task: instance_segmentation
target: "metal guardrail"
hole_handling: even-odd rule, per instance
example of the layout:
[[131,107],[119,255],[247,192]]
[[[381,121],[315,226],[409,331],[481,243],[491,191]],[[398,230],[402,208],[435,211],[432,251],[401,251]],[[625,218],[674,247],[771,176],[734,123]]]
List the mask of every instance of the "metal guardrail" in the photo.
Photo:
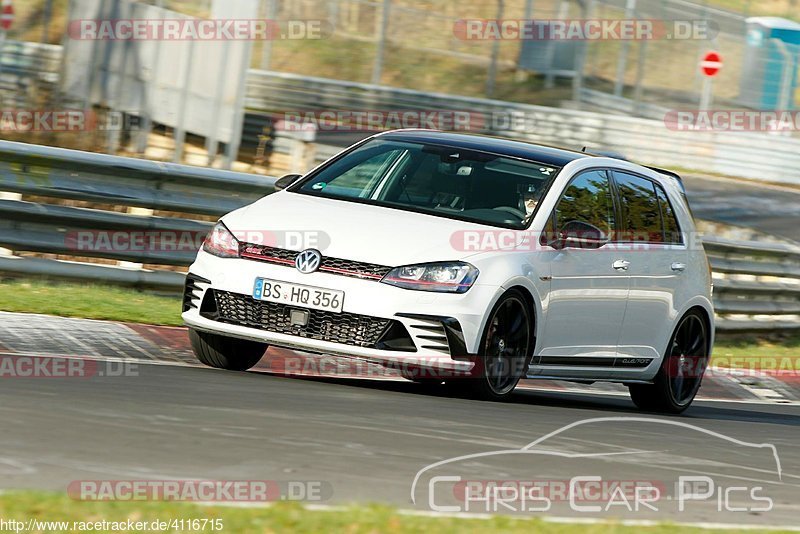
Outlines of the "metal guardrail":
[[720,330],[734,331],[795,328],[800,328],[800,247],[788,244],[757,242],[738,242],[707,236],[702,240],[715,274],[715,308],[719,317],[717,323]]
[[[107,205],[147,208],[217,216],[247,204],[273,191],[275,178],[9,142],[0,141],[0,190],[35,195],[36,201],[0,200],[0,246],[19,252],[33,252],[108,259],[166,266],[187,266],[194,260],[195,250],[172,251],[78,250],[69,246],[70,235],[76,232],[105,230],[164,232],[204,235],[212,223],[192,219],[187,215],[155,216],[52,204],[42,197],[95,202]],[[758,330],[800,327],[800,247],[775,243],[728,241],[710,236],[704,243],[717,278],[715,294],[720,330]],[[27,257],[0,257],[0,273],[84,280],[177,291],[183,284],[183,274],[159,269],[141,269]]]
[[29,107],[32,90],[44,88],[52,88],[56,86],[59,80],[62,52],[62,46],[18,41],[5,41],[0,56],[0,91],[2,91],[2,106],[8,109]]
[[[526,104],[438,93],[422,92],[393,87],[251,69],[248,74],[246,106],[248,110],[275,113],[332,110],[386,111],[395,110],[440,111],[465,111],[489,121],[482,131],[510,137],[567,147],[612,150],[624,154],[633,160],[666,168],[679,167],[755,180],[800,184],[800,139],[762,133],[711,131],[674,131],[667,128],[663,120],[653,120]],[[55,83],[58,79],[61,46],[8,41],[9,62],[0,73],[0,83],[4,78],[1,72],[19,73],[18,80],[43,78]],[[517,127],[490,124],[492,117],[502,116],[522,118]],[[246,130],[246,134],[252,144],[259,132]],[[24,91],[15,90],[6,93],[23,99]]]
[[[773,182],[800,184],[800,139],[771,134],[715,131],[675,131],[668,128],[663,120],[654,120],[461,96],[448,94],[422,92],[399,88],[268,71],[251,70],[248,75],[246,104],[248,109],[274,113],[306,113],[327,110],[394,111],[404,110],[469,112],[475,119],[479,130],[508,137],[565,147],[613,150],[624,154],[633,160],[666,168],[678,166],[699,171]],[[492,117],[517,118],[517,128],[492,123]]]
[[220,215],[247,204],[272,191],[275,179],[257,175],[100,154],[5,141],[0,141],[0,191],[138,207],[210,215]]
[[[218,216],[248,204],[274,191],[275,178],[247,174],[4,141],[0,141],[0,191],[105,205],[122,206],[191,214]],[[109,248],[85,249],[70,244],[81,231],[170,232],[180,235],[203,235],[210,227],[210,223],[191,219],[189,215],[171,216],[139,215],[114,211],[52,204],[46,201],[0,200],[0,246],[16,251],[99,258],[168,266],[185,266],[191,263],[196,252],[192,250],[166,251],[113,250]],[[95,280],[108,283],[173,290],[183,285],[183,276],[179,273],[33,258],[0,257],[0,272],[33,275],[47,275],[60,278]]]
[[51,83],[57,83],[62,57],[62,46],[23,41],[17,41],[7,40],[3,45],[3,53],[0,59],[1,73],[10,74],[39,79]]
[[192,263],[197,250],[160,251],[133,250],[113,250],[109,247],[97,247],[97,251],[80,247],[81,231],[137,232],[141,235],[170,232],[177,236],[203,236],[211,229],[211,223],[186,219],[133,215],[108,211],[45,204],[15,200],[0,200],[0,245],[13,250],[55,254],[68,254],[150,264],[185,266]]

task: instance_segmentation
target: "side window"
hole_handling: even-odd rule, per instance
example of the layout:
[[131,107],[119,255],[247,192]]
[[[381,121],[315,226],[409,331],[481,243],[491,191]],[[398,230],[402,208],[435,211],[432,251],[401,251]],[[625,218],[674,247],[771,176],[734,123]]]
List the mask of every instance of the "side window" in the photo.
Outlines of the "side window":
[[610,182],[605,171],[587,171],[574,178],[563,194],[556,208],[553,219],[554,233],[579,238],[612,239],[616,231],[615,213],[612,197]]
[[625,241],[660,243],[664,242],[664,231],[660,204],[656,194],[655,184],[650,180],[614,170],[614,177],[618,185],[625,236]]
[[656,183],[656,190],[659,202],[661,208],[661,212],[664,224],[664,242],[670,244],[683,244],[683,238],[680,227],[672,207],[665,192],[661,186]]

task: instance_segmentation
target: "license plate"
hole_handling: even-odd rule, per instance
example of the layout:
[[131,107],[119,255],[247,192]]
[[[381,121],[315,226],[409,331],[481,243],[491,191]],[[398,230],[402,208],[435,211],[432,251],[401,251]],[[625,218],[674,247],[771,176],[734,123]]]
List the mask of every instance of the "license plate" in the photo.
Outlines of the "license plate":
[[313,309],[328,311],[339,313],[343,310],[344,291],[333,290],[263,278],[257,278],[254,285],[253,296],[256,300],[273,302]]

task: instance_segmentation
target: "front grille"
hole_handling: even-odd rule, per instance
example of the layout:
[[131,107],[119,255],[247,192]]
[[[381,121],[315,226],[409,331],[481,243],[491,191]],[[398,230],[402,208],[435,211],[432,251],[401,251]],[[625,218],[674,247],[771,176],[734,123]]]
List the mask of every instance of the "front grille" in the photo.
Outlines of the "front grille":
[[[391,271],[392,267],[369,263],[323,256],[319,271],[339,275],[379,281]],[[292,267],[295,265],[295,259],[299,252],[280,248],[245,243],[240,245],[240,255],[244,258]]]
[[383,336],[396,321],[350,313],[336,313],[318,310],[309,310],[309,320],[307,326],[292,326],[289,317],[289,310],[299,308],[283,304],[255,300],[251,296],[223,291],[215,290],[216,310],[210,317],[222,322],[317,340],[368,348],[375,348]]

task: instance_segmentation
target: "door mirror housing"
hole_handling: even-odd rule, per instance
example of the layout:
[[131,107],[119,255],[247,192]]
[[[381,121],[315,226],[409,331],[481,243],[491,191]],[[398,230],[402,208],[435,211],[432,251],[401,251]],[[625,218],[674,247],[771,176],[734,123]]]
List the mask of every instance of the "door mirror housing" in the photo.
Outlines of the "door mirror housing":
[[564,225],[564,227],[549,244],[549,245],[557,250],[562,250],[568,248],[591,249],[597,249],[601,248],[610,242],[610,238],[599,228],[591,224],[581,221],[572,221]]
[[300,174],[287,174],[277,180],[274,185],[275,190],[277,191],[285,189],[291,185],[300,178],[303,176]]
[[602,238],[580,237],[562,235],[551,241],[551,242],[547,244],[557,250],[561,250],[569,248],[584,249],[600,249],[606,245],[611,241],[607,238]]

